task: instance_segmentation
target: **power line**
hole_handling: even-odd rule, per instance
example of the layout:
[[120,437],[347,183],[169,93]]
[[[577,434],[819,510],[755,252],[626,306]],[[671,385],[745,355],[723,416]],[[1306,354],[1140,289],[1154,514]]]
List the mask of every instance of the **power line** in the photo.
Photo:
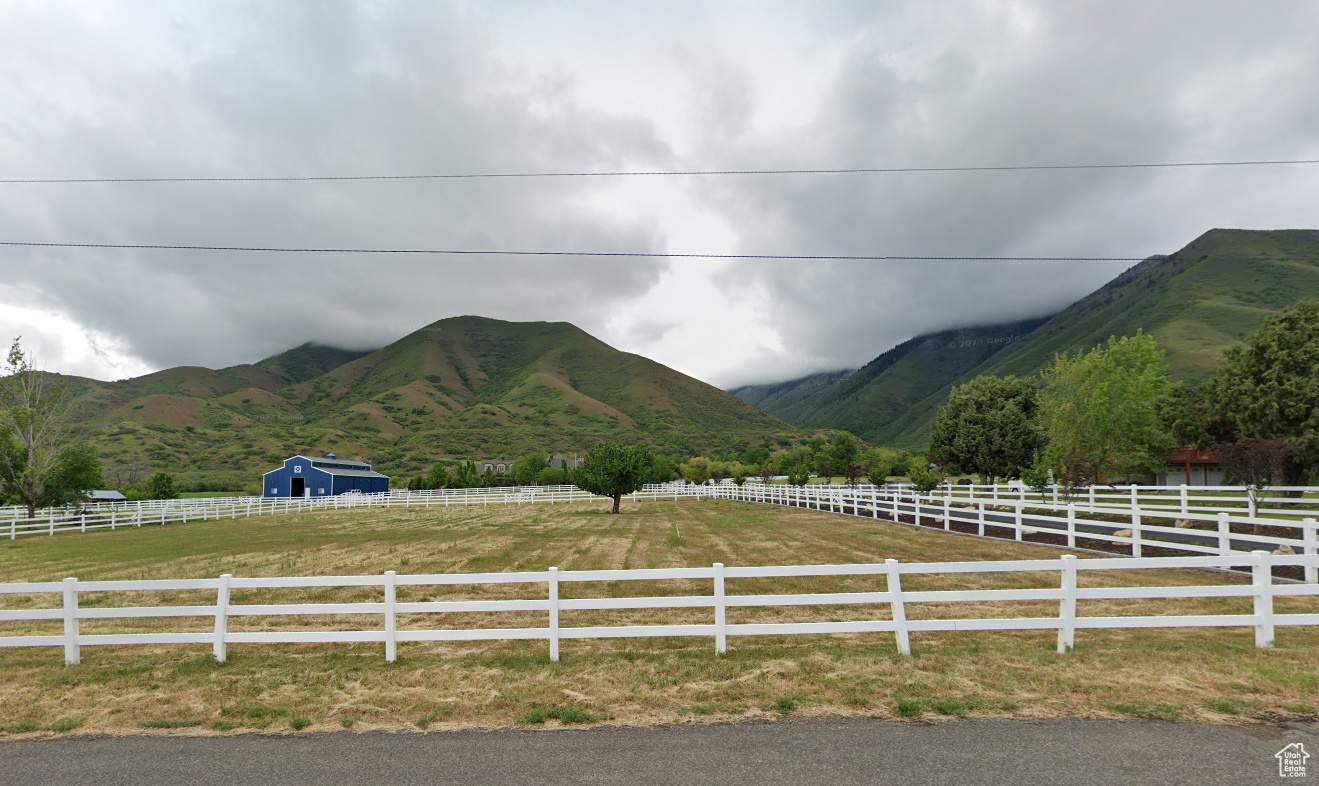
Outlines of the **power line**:
[[428,249],[275,247],[257,246],[231,246],[147,244],[76,243],[0,241],[0,246],[15,247],[93,249],[300,253],[486,256],[589,257],[630,258],[762,260],[907,261],[1024,261],[1101,262],[1140,262],[1144,257],[1036,256],[967,256],[886,254],[876,255],[815,254],[809,255],[779,254],[726,254],[702,253],[621,252]]
[[576,178],[606,178],[684,176],[822,175],[979,172],[1158,169],[1308,165],[1319,164],[1319,158],[1275,160],[1204,161],[1174,162],[1014,165],[827,168],[807,169],[764,169],[696,170],[525,172],[511,173],[458,173],[379,175],[293,176],[171,177],[12,178],[0,179],[0,184],[60,184],[254,182],[322,182],[491,179]]

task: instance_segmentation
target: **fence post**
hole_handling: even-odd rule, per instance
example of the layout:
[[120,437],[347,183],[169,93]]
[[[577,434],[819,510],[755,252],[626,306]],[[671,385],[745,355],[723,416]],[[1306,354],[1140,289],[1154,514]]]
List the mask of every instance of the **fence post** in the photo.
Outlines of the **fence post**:
[[549,617],[549,648],[550,660],[556,663],[559,659],[559,584],[557,567],[550,567],[548,583]]
[[214,631],[213,655],[216,662],[225,663],[227,656],[227,650],[226,639],[228,610],[230,599],[230,581],[233,575],[225,573],[220,576],[218,585]]
[[63,580],[63,597],[65,652],[65,666],[71,666],[80,665],[80,650],[78,642],[78,636],[79,626],[77,614],[78,608],[77,579],[72,576]]
[[[1303,533],[1303,547],[1302,552],[1312,558],[1319,554],[1319,542],[1317,542],[1317,526],[1315,518],[1307,518],[1302,521]],[[1315,562],[1311,561],[1304,568],[1305,581],[1309,583],[1319,583],[1319,566],[1316,566]]]
[[910,642],[905,611],[905,605],[902,595],[898,560],[889,558],[885,560],[887,571],[887,587],[890,597],[892,616],[895,626],[895,636],[898,650],[901,655],[911,656]]
[[1180,485],[1180,511],[1182,515],[1188,515],[1189,509],[1188,488],[1187,484],[1184,483]]
[[1274,644],[1274,629],[1271,560],[1271,553],[1259,550],[1253,552],[1254,562],[1252,569],[1252,584],[1254,589],[1255,643],[1257,648],[1271,648]]
[[1130,487],[1130,507],[1134,512],[1138,507],[1138,489],[1137,485],[1133,483]]
[[1015,540],[1020,541],[1023,539],[1023,526],[1022,505],[1019,503],[1015,505],[1014,512]]
[[943,502],[943,512],[944,524],[943,528],[947,531],[951,529],[950,517],[951,513],[950,507],[951,496],[950,492],[946,492]]
[[1228,513],[1220,511],[1217,515],[1217,528],[1220,556],[1227,556],[1231,554],[1230,531]]
[[1076,532],[1075,509],[1075,503],[1069,502],[1067,505],[1067,546],[1070,548],[1076,548]]
[[726,620],[725,571],[724,563],[717,562],[712,564],[714,569],[714,586],[716,645],[716,654],[725,654],[727,649]]
[[1142,550],[1141,515],[1136,508],[1133,508],[1131,516],[1132,546],[1132,555],[1137,558],[1142,557]]
[[983,537],[985,534],[985,503],[982,501],[977,502],[978,508],[978,534]]
[[385,617],[384,621],[385,629],[385,638],[386,660],[391,663],[396,661],[396,580],[396,571],[390,570],[384,572],[384,595]]
[[1058,484],[1053,482],[1052,487],[1052,504],[1056,506],[1058,503]]
[[1061,585],[1063,596],[1060,602],[1060,608],[1059,612],[1060,622],[1057,645],[1057,653],[1068,653],[1074,648],[1077,586],[1076,556],[1068,554],[1062,556]]

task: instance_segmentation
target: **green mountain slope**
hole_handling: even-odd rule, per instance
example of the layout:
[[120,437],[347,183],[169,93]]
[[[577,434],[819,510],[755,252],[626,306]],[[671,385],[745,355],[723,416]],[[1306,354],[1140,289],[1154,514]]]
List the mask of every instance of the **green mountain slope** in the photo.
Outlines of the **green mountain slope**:
[[826,389],[855,372],[854,368],[844,370],[818,373],[785,382],[757,385],[747,385],[729,389],[730,393],[752,405],[783,418],[783,413],[794,409],[798,403],[818,396]]
[[801,427],[848,430],[870,443],[883,444],[883,428],[930,395],[1007,346],[1021,340],[1043,323],[1044,318],[998,325],[959,329],[915,337],[882,354],[854,373],[841,372],[831,384],[813,386],[810,381],[826,378],[820,375],[782,384],[786,389],[778,394],[762,396],[761,408]]
[[[1139,328],[1152,335],[1166,351],[1172,377],[1191,381],[1208,375],[1226,347],[1255,331],[1269,314],[1304,299],[1319,297],[1319,230],[1250,231],[1217,229],[1209,231],[1175,254],[1148,258],[1060,313],[1024,340],[1010,345],[952,382],[956,385],[980,374],[1029,376],[1043,370],[1057,353],[1091,348],[1112,336],[1132,335]],[[874,433],[881,442],[923,450],[935,412],[947,400],[950,384],[938,390]]]
[[513,455],[532,450],[583,451],[602,439],[649,442],[662,452],[704,452],[773,441],[798,430],[727,393],[640,356],[618,351],[568,323],[514,323],[476,317],[460,317],[438,321],[372,353],[358,353],[306,345],[258,363],[216,371],[186,366],[116,383],[76,379],[79,418],[109,467],[138,464],[182,473],[186,477],[249,478],[258,485],[259,473],[293,452],[334,450],[340,455],[371,460],[383,471],[412,475],[437,459]]
[[1226,347],[1255,331],[1268,314],[1304,299],[1319,297],[1319,230],[1258,231],[1217,229],[1209,231],[1172,256],[1153,256],[1122,273],[1104,286],[1049,319],[919,336],[888,351],[855,373],[843,375],[829,384],[811,384],[812,378],[734,391],[763,409],[801,427],[846,429],[873,443],[919,450],[927,448],[929,429],[938,408],[947,400],[951,387],[981,374],[1031,376],[1045,368],[1057,353],[1091,348],[1112,336],[1132,335],[1139,328],[1152,335],[1166,351],[1169,367],[1175,379],[1194,380],[1207,375]]

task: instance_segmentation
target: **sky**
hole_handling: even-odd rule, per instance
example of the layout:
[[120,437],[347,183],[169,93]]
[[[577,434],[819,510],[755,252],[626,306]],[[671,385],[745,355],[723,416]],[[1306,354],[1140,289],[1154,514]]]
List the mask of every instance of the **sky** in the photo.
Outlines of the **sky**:
[[[0,180],[115,178],[247,178],[391,175],[1011,166],[1319,159],[1319,4],[1297,1],[975,0],[892,2],[508,2],[10,0],[0,8]],[[0,247],[0,338],[21,337],[42,368],[112,380],[179,365],[219,367],[255,361],[308,341],[355,349],[378,348],[436,320],[457,315],[572,322],[609,343],[723,387],[781,380],[858,365],[918,333],[1048,315],[1100,286],[1132,262],[881,261],[406,255]],[[0,242],[697,254],[978,256],[1138,258],[1175,251],[1209,229],[1319,227],[1319,165],[1179,168],[698,176],[484,178],[276,182],[0,183]]]

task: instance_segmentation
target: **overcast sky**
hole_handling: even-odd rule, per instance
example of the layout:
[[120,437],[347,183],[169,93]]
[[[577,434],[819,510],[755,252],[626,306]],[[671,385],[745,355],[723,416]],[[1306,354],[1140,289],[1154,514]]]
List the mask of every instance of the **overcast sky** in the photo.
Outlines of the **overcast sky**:
[[[312,176],[651,170],[970,166],[1319,158],[1319,4],[1311,2],[1085,1],[745,2],[164,2],[13,0],[0,5],[0,178]],[[1127,263],[847,262],[393,256],[0,248],[0,336],[21,335],[45,368],[113,380],[179,364],[218,367],[256,360],[310,340],[351,348],[376,348],[434,320],[461,314],[572,322],[607,341],[723,387],[861,364],[918,332],[1048,314],[1103,284]],[[1211,227],[1319,227],[1319,165],[1289,167],[828,175],[241,183],[0,184],[0,241],[694,253],[1141,257],[1174,251]]]

